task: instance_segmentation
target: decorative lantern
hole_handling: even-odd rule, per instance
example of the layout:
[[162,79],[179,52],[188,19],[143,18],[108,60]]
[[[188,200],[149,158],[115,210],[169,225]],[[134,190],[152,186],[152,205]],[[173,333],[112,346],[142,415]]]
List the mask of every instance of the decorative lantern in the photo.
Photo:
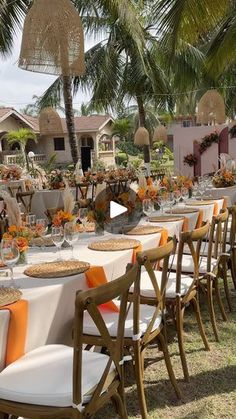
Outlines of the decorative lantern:
[[224,123],[226,118],[225,113],[225,107],[224,100],[220,94],[216,90],[212,89],[213,90],[209,90],[203,95],[198,104],[197,118],[197,122],[201,124],[216,123],[220,124]]
[[167,134],[167,130],[165,126],[164,125],[160,125],[156,127],[153,136],[153,142],[160,141],[167,143],[168,136]]
[[49,108],[44,108],[41,112],[39,118],[39,124],[40,134],[43,135],[58,134],[62,134],[63,132],[62,122],[60,117],[58,113],[52,108],[48,107]]
[[85,72],[84,53],[84,41],[82,25],[80,17],[70,0],[35,0],[25,19],[19,63],[19,67],[28,71],[67,76],[76,76],[81,75]]
[[139,127],[135,134],[134,139],[134,144],[138,146],[143,146],[148,145],[146,146],[150,145],[150,139],[148,130],[144,127]]

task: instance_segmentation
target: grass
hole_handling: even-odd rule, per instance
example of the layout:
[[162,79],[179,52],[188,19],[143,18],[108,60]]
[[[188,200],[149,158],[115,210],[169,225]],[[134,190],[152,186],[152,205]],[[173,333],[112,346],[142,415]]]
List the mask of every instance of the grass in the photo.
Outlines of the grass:
[[[178,350],[175,331],[172,326],[168,326],[169,349],[174,370],[183,395],[183,400],[179,401],[176,397],[168,378],[162,354],[154,344],[146,353],[146,364],[144,382],[149,415],[149,419],[185,419],[236,418],[236,292],[230,282],[233,313],[227,312],[229,322],[223,322],[216,306],[217,322],[219,327],[220,343],[215,343],[205,302],[203,295],[200,299],[202,316],[211,348],[210,352],[205,351],[196,324],[192,310],[188,308],[185,315],[185,346],[190,376],[190,384],[184,381]],[[126,399],[129,419],[140,418],[135,382],[132,367],[126,364]],[[118,417],[115,412],[112,405],[106,405],[95,417],[99,419],[109,419]],[[227,307],[224,299],[225,308]],[[224,296],[224,290],[221,295]]]

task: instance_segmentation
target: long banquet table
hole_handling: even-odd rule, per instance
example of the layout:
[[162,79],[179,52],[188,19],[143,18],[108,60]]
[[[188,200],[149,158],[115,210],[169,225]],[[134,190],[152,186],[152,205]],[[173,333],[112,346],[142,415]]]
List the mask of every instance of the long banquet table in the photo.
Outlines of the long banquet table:
[[[88,288],[85,274],[80,274],[68,277],[51,279],[38,279],[25,276],[24,273],[25,266],[16,266],[14,270],[16,286],[20,288],[22,292],[22,298],[28,302],[28,319],[24,351],[27,352],[45,344],[60,343],[65,343],[69,344],[71,341],[71,331],[74,313],[74,305],[75,295],[77,290],[83,290]],[[75,257],[82,261],[88,262],[93,266],[99,266],[103,267],[107,280],[111,281],[125,273],[126,265],[132,261],[133,250],[129,250],[110,252],[95,251],[88,249],[88,244],[99,238],[93,233],[80,235],[78,243],[75,247]],[[10,317],[10,311],[4,309],[0,311],[0,372],[5,366],[6,348]],[[48,248],[44,250],[38,249],[30,249],[28,253],[28,265],[56,260],[56,248]],[[140,241],[142,246],[142,250],[146,250],[158,246],[161,238],[161,232],[149,235],[129,236]],[[168,231],[169,236],[179,236],[184,224],[183,217],[179,220],[170,222],[156,223]],[[196,212],[184,215],[189,219],[188,225],[190,229],[194,227],[198,215]],[[11,282],[8,277],[1,277],[0,282],[0,286],[11,286]],[[71,256],[70,249],[63,249],[63,259],[70,259]],[[120,235],[111,235],[109,232],[99,239],[122,237]]]

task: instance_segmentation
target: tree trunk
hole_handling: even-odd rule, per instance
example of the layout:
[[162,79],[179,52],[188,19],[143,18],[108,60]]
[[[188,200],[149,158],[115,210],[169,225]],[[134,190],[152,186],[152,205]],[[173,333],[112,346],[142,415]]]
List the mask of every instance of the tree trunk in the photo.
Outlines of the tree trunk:
[[[138,110],[139,114],[139,122],[141,127],[146,127],[146,116],[143,101],[141,96],[137,95],[136,99],[137,99]],[[144,158],[144,162],[146,163],[150,163],[150,146],[148,145],[144,145],[143,148]]]
[[64,97],[65,111],[67,128],[69,137],[69,141],[73,163],[76,164],[78,160],[78,156],[77,141],[75,130],[74,116],[73,107],[72,93],[71,84],[71,77],[67,76],[63,76],[63,91]]

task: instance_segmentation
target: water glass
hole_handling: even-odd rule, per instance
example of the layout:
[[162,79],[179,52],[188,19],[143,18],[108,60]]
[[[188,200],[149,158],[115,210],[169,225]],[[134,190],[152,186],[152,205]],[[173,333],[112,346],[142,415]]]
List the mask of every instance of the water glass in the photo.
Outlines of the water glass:
[[51,236],[53,242],[57,248],[58,253],[59,255],[58,260],[60,261],[62,260],[61,253],[61,247],[64,241],[64,231],[63,227],[52,227],[52,231]]
[[26,215],[26,226],[31,229],[34,229],[36,225],[36,215],[30,214],[31,215]]
[[142,203],[143,211],[144,214],[147,215],[148,219],[146,220],[149,221],[149,217],[151,216],[154,211],[154,204],[152,200],[150,199],[144,199]]
[[74,257],[74,245],[77,241],[79,236],[78,228],[76,224],[73,222],[67,222],[64,227],[64,231],[65,237],[66,242],[71,246],[72,250],[72,259],[76,259]]
[[37,219],[36,222],[36,231],[39,236],[42,240],[42,247],[44,247],[44,237],[46,234],[48,230],[48,224],[46,219]]
[[4,239],[3,237],[1,244],[1,257],[3,262],[10,270],[12,284],[14,287],[14,281],[13,268],[18,261],[20,256],[20,254],[19,249],[15,240],[13,239]]

